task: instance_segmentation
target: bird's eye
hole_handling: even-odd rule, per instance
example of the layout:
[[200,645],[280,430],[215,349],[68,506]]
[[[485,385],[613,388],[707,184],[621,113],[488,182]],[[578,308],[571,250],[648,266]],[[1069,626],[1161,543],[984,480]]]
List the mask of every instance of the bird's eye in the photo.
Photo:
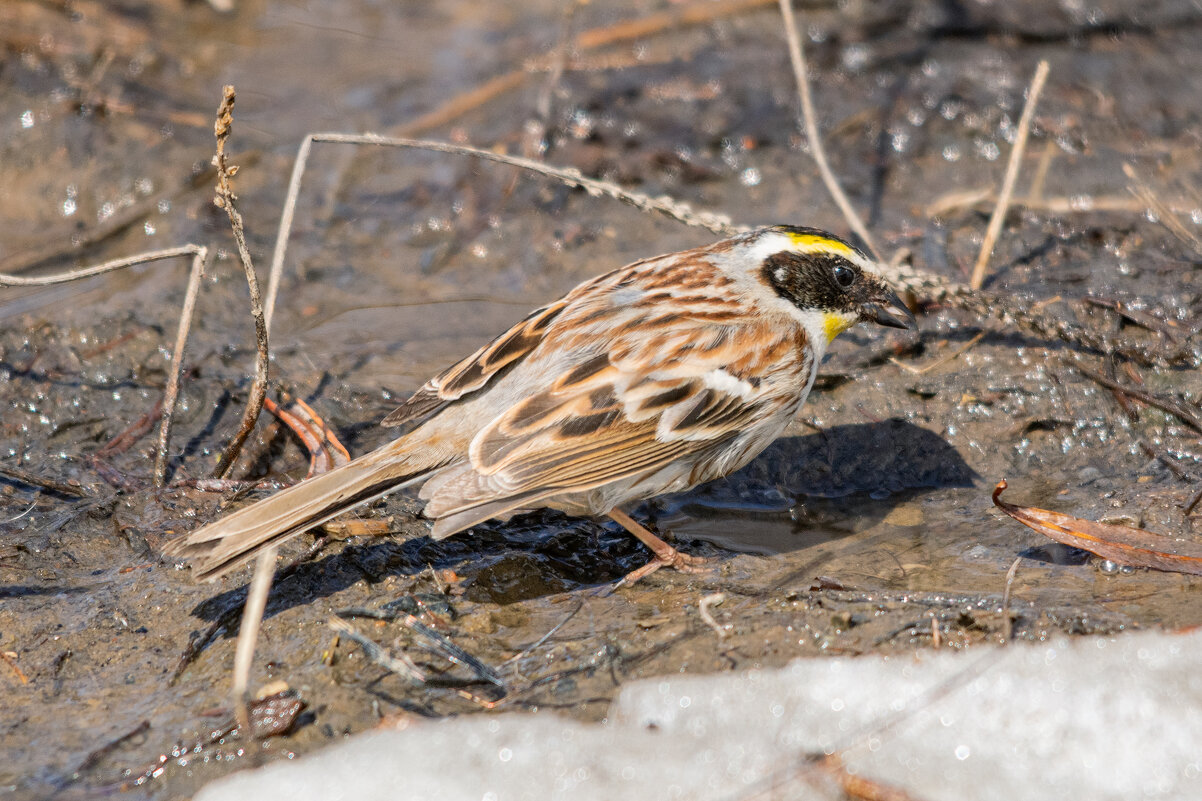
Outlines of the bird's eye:
[[855,270],[845,265],[841,264],[834,267],[833,274],[835,281],[841,288],[846,289],[851,288],[855,281],[856,277]]

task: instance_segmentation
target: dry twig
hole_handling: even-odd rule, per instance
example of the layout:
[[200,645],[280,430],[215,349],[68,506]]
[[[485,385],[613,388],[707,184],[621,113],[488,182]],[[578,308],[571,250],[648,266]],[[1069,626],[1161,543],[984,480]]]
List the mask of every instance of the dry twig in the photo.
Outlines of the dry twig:
[[[1009,205],[1055,215],[1088,214],[1101,212],[1138,213],[1144,210],[1146,205],[1137,199],[1121,195],[1088,195],[1083,194],[1030,197],[1012,197]],[[965,210],[987,210],[997,205],[998,195],[993,187],[985,187],[977,189],[954,190],[941,196],[926,206],[924,213],[931,218],[944,217]]]
[[1054,140],[1049,139],[1045,144],[1029,187],[1026,198],[1027,202],[1036,203],[1041,201],[1046,180],[1052,161],[1059,146]]
[[716,633],[719,639],[723,639],[730,633],[717,623],[710,610],[710,607],[723,603],[726,599],[725,593],[717,592],[701,597],[698,607],[699,614],[703,622]]
[[66,283],[118,270],[131,266],[190,255],[195,258],[206,253],[206,249],[200,246],[189,244],[182,246],[139,254],[134,256],[108,261],[98,265],[45,276],[24,277],[0,272],[0,286],[47,286]]
[[207,248],[200,247],[194,257],[182,309],[169,373],[162,406],[159,438],[154,467],[154,485],[162,487],[166,478],[170,438],[182,374],[184,353],[207,258]]
[[235,656],[231,692],[238,722],[244,731],[248,731],[249,715],[247,700],[249,677],[258,636],[275,568],[276,547],[271,547],[264,550],[256,560],[254,572],[244,607],[235,649]]
[[28,684],[28,678],[25,673],[21,670],[16,661],[16,652],[0,651],[0,660],[5,662],[16,676],[23,686]]
[[301,185],[313,143],[361,144],[423,150],[471,156],[484,160],[517,167],[558,180],[567,186],[581,188],[593,197],[606,196],[625,202],[644,211],[658,212],[688,225],[702,227],[722,235],[730,235],[748,229],[734,225],[726,215],[694,210],[689,206],[666,196],[653,197],[643,193],[626,190],[612,182],[586,177],[578,169],[556,167],[534,160],[497,153],[473,147],[437,141],[384,136],[376,134],[311,133],[305,137],[298,150],[285,200],[270,269],[265,302],[268,325],[273,313]]
[[47,286],[66,283],[122,269],[130,266],[186,256],[192,256],[192,265],[179,325],[175,347],[161,411],[159,440],[154,469],[155,485],[162,486],[165,478],[170,436],[182,372],[183,355],[208,252],[207,247],[191,244],[109,261],[93,266],[45,276],[28,277],[0,274],[0,286]]
[[356,630],[350,623],[336,617],[330,617],[326,624],[340,635],[357,643],[364,651],[369,660],[392,673],[399,675],[416,684],[424,684],[427,678],[418,667],[403,653],[396,655]]
[[1186,517],[1189,517],[1202,499],[1202,487],[1200,487],[1198,491],[1192,496],[1190,500],[1183,505],[1184,513]]
[[[687,26],[701,25],[771,4],[775,0],[717,0],[710,2],[671,6],[665,11],[583,31],[575,37],[571,50],[586,52],[655,35],[666,30],[675,30]],[[440,106],[393,130],[398,136],[417,136],[450,123],[486,103],[523,85],[531,74],[556,70],[556,56],[554,51],[531,60],[522,67],[495,77],[465,92],[451,98]],[[572,59],[564,66],[568,70],[598,69],[596,60],[589,62]],[[616,62],[621,68],[632,65],[645,66],[652,61],[640,57],[636,62],[623,58]]]
[[214,130],[217,142],[217,148],[213,163],[218,172],[217,192],[214,201],[215,205],[225,210],[228,216],[248,285],[255,328],[257,348],[254,379],[240,428],[221,455],[213,478],[225,478],[247,438],[253,429],[261,411],[268,378],[269,355],[266,316],[253,264],[246,244],[242,219],[235,205],[236,198],[231,181],[239,168],[228,163],[225,146],[232,129],[232,112],[235,100],[235,88],[228,84],[223,91],[223,100],[218,110]]
[[890,362],[912,374],[924,374],[939,366],[955,359],[979,343],[986,333],[982,331],[975,336],[961,347],[921,367],[912,366],[893,357],[888,358]]
[[9,466],[0,466],[0,476],[31,486],[36,486],[63,495],[79,498],[89,497],[88,491],[82,487],[40,476],[18,468]]
[[[238,168],[228,163],[225,147],[232,128],[232,112],[235,101],[235,88],[228,84],[224,89],[214,128],[217,146],[213,162],[218,172],[217,192],[213,202],[227,213],[247,280],[256,332],[257,351],[255,376],[240,428],[221,455],[214,478],[224,478],[236,459],[243,444],[256,424],[266,393],[269,358],[267,324],[257,278],[245,239],[241,215],[236,208],[232,180]],[[254,650],[274,571],[276,548],[268,547],[258,556],[242,619],[236,646],[232,692],[237,718],[244,731],[250,729],[246,694]]]
[[1012,586],[1023,557],[1018,556],[1007,571],[1001,609],[1003,620],[1003,644],[1011,641],[1013,634],[1013,622],[1010,612],[1010,602]]
[[1141,389],[1123,384],[1085,366],[1078,361],[1070,361],[1068,364],[1092,380],[1110,389],[1115,390],[1167,413],[1174,415],[1198,432],[1202,434],[1202,415],[1179,400],[1159,396]]
[[1049,63],[1041,59],[1027,93],[1027,100],[1020,118],[1015,142],[1011,152],[999,197],[988,226],[970,281],[971,289],[978,290],[983,284],[988,261],[1001,230],[1009,205],[1025,149],[1034,112],[1048,75]]
[[843,191],[829,164],[818,132],[816,116],[811,95],[803,47],[792,6],[792,0],[779,0],[792,65],[800,97],[803,124],[812,154],[827,188],[849,226],[860,238],[878,261],[883,261],[881,254],[866,228]]
[[[312,133],[302,141],[292,173],[273,255],[267,295],[267,313],[269,317],[275,302],[303,174],[314,142],[374,145],[427,150],[468,156],[524,169],[559,181],[568,186],[581,188],[594,197],[608,197],[625,202],[641,210],[660,213],[685,224],[728,236],[749,230],[746,226],[734,225],[728,216],[706,211],[698,211],[667,196],[654,197],[625,189],[611,182],[585,177],[577,169],[556,167],[528,159],[445,142],[365,134]],[[879,273],[900,291],[909,292],[928,302],[945,304],[967,311],[984,319],[995,318],[1041,336],[1106,353],[1118,353],[1141,364],[1166,364],[1190,357],[1183,352],[1167,355],[1136,345],[1118,342],[1106,335],[1094,332],[1058,316],[1048,314],[1012,297],[972,290],[967,284],[955,283],[941,276],[905,263],[880,263]]]
[[1202,255],[1202,238],[1185,226],[1170,207],[1140,178],[1131,164],[1123,164],[1124,173],[1132,183],[1128,190],[1134,195],[1156,216],[1157,220],[1187,246],[1197,254]]
[[427,639],[435,651],[452,663],[465,667],[472,671],[478,679],[505,689],[505,683],[496,671],[448,639],[424,624],[411,614],[404,613],[394,618],[411,630]]

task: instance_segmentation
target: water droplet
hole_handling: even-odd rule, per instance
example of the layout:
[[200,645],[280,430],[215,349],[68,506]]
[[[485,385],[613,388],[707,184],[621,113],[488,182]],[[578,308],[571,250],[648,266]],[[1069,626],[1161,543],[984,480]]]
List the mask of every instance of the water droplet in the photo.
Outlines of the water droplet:
[[743,170],[739,177],[740,182],[745,186],[750,187],[760,185],[762,178],[760,171],[755,168],[748,168]]
[[20,119],[22,128],[27,129],[32,128],[35,123],[34,114],[32,110],[25,110],[21,115]]
[[856,72],[862,71],[868,63],[871,53],[870,48],[866,45],[862,43],[856,43],[848,46],[843,50],[842,57],[843,64],[845,68],[851,71]]
[[971,754],[970,748],[966,745],[962,744],[957,746],[954,752],[956,758],[961,761],[966,760]]
[[995,142],[989,141],[979,141],[975,143],[978,154],[985,159],[989,161],[996,161],[1000,155],[1000,148]]

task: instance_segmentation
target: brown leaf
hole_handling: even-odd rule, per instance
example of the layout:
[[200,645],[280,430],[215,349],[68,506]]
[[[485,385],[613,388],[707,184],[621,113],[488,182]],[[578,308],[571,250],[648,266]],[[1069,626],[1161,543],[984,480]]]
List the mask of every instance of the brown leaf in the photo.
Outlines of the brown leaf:
[[996,506],[1008,515],[1034,530],[1047,536],[1060,543],[1085,550],[1120,564],[1172,572],[1202,575],[1202,544],[1177,540],[1140,529],[1121,525],[1100,523],[1038,508],[1013,505],[1000,500],[1000,495],[1008,486],[1004,479],[996,485],[992,498]]

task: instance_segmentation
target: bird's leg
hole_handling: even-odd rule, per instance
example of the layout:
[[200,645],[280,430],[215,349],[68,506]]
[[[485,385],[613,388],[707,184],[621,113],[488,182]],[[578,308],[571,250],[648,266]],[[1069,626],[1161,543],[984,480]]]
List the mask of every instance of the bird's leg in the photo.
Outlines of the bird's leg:
[[705,564],[708,560],[682,553],[664,541],[616,507],[608,511],[608,516],[615,521],[650,549],[654,555],[654,559],[645,565],[627,574],[619,583],[629,585],[665,566],[669,566],[684,572],[706,572]]

